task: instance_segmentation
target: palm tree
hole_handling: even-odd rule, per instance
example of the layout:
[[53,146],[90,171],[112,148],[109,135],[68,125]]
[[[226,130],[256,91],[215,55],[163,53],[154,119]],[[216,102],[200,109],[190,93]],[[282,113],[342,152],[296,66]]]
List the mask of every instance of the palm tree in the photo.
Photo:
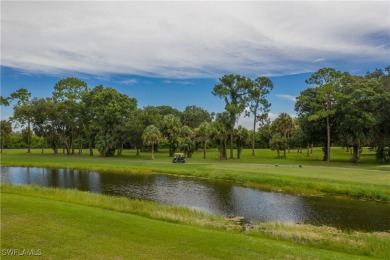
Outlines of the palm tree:
[[189,127],[185,125],[181,127],[180,132],[180,138],[181,136],[180,145],[180,150],[184,152],[186,157],[189,158],[191,158],[193,153],[195,149],[194,135],[194,131]]
[[169,115],[164,116],[162,124],[162,132],[167,139],[168,139],[169,147],[169,156],[173,156],[173,155],[178,147],[179,143],[178,136],[180,132],[181,128],[181,124],[179,119],[173,115],[171,114],[167,114]]
[[235,128],[235,138],[237,150],[237,159],[240,159],[241,152],[243,147],[247,142],[247,140],[249,136],[248,130],[242,126],[240,124],[236,130]]
[[[291,136],[293,132],[294,128],[294,121],[291,116],[286,113],[281,113],[273,122],[271,126],[271,130],[272,134],[274,134],[279,133],[284,139],[288,140]],[[285,155],[285,148],[284,150],[284,157]],[[287,147],[288,149],[289,151],[289,147]]]
[[195,143],[188,137],[186,137],[182,140],[180,148],[181,150],[181,151],[185,153],[185,157],[190,158],[192,158],[192,153],[194,152],[195,148]]
[[194,131],[189,127],[185,125],[182,128],[181,126],[180,132],[180,136],[184,138],[188,138],[193,139],[194,135]]
[[203,122],[197,129],[197,139],[202,142],[203,142],[203,150],[204,154],[203,158],[206,159],[206,152],[207,142],[210,138],[211,132],[211,124],[207,122]]
[[162,138],[162,136],[158,128],[153,125],[149,125],[144,131],[142,135],[142,139],[144,143],[144,144],[151,145],[152,149],[152,160],[154,160],[154,145],[158,144]]
[[222,160],[227,160],[227,151],[226,153],[227,145],[227,141],[229,134],[230,121],[229,120],[229,113],[227,112],[221,112],[223,113],[218,113],[216,117],[216,120],[211,123],[210,132],[210,138],[218,145],[219,155],[219,159]]
[[278,155],[278,159],[280,156],[280,150],[283,150],[284,152],[284,157],[286,157],[285,151],[287,144],[287,140],[279,133],[275,133],[272,138],[269,142],[269,147],[270,145],[271,150],[276,150]]
[[0,143],[1,149],[0,153],[2,153],[7,140],[11,134],[12,132],[12,125],[11,121],[3,120],[1,120],[0,123]]

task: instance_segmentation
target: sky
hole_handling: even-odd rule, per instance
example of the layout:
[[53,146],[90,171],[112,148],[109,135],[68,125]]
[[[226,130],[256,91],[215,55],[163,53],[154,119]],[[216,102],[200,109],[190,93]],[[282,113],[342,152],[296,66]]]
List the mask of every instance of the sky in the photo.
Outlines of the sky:
[[[239,74],[254,79],[260,76],[267,76],[273,81],[274,87],[268,98],[272,105],[270,117],[274,118],[284,111],[294,116],[294,98],[306,88],[305,79],[320,68],[330,67],[356,75],[363,75],[367,72],[390,65],[390,1],[384,1],[321,1],[259,1],[243,2],[203,1],[199,2],[181,1],[172,2],[94,1],[1,1],[1,95],[5,96],[22,87],[27,88],[34,97],[47,97],[51,95],[55,83],[65,77],[77,77],[87,82],[90,89],[101,84],[107,87],[114,87],[119,91],[137,99],[139,108],[149,105],[169,105],[181,110],[190,105],[196,105],[213,112],[223,112],[224,102],[211,94],[213,87],[224,74]],[[1,108],[1,119],[12,116],[12,107]],[[241,117],[239,123],[249,127],[253,119]]]

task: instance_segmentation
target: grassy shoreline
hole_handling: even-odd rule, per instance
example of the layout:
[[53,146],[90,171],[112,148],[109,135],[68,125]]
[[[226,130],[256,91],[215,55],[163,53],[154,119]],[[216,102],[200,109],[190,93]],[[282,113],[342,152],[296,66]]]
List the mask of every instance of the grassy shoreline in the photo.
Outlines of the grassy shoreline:
[[[143,258],[175,257],[206,258],[224,258],[236,255],[242,258],[298,258],[311,259],[315,258],[326,259],[361,259],[365,256],[386,259],[390,258],[390,233],[382,232],[367,233],[363,232],[346,232],[332,228],[298,224],[260,223],[243,227],[238,223],[220,216],[204,213],[189,208],[157,204],[153,202],[101,195],[78,191],[30,186],[15,186],[2,184],[1,188],[2,212],[2,248],[40,248],[47,258],[60,257],[85,257],[91,259],[99,253],[104,258],[117,257],[119,252],[124,254],[123,248],[134,247],[131,249],[148,248],[139,252],[137,256]],[[79,252],[81,256],[61,249],[61,247],[69,248],[74,247],[71,252]],[[88,246],[76,241],[81,241],[89,237],[95,238],[88,241]],[[101,246],[110,249],[101,253]],[[92,247],[93,251],[90,256],[88,250]],[[137,230],[137,224],[143,227]],[[67,244],[61,245],[64,240]],[[160,254],[154,254],[159,250]]]
[[[102,171],[114,173],[132,173],[143,174],[154,173],[171,174],[181,176],[187,176],[234,182],[240,185],[264,190],[303,195],[321,195],[326,194],[351,197],[361,199],[390,202],[390,171],[385,167],[377,167],[382,165],[375,165],[368,161],[369,168],[338,162],[329,167],[317,159],[322,154],[318,150],[310,161],[301,154],[294,154],[295,158],[289,160],[277,158],[274,164],[264,163],[271,155],[268,151],[258,150],[257,152],[266,159],[257,160],[247,155],[248,151],[243,152],[243,160],[231,160],[222,162],[210,159],[202,160],[200,152],[194,154],[194,158],[188,160],[187,164],[172,164],[165,153],[156,153],[157,160],[153,161],[148,159],[149,154],[143,154],[139,157],[134,156],[129,150],[122,157],[104,158],[98,156],[90,157],[85,155],[81,156],[68,156],[64,155],[40,154],[40,150],[34,150],[32,154],[28,154],[23,150],[6,150],[1,157],[1,166],[8,166],[33,167],[65,168],[94,171]],[[289,164],[293,163],[302,163],[303,157],[309,164]],[[344,156],[347,162],[349,157],[341,153],[338,160]],[[209,157],[215,156],[215,152],[210,151]]]

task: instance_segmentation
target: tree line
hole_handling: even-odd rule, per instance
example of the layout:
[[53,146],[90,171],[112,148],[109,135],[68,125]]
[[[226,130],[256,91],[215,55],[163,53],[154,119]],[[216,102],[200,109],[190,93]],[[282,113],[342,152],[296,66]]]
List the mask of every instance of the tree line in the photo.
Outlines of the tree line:
[[367,72],[365,76],[355,76],[345,72],[341,72],[331,68],[324,68],[319,70],[306,80],[306,84],[315,85],[301,92],[295,105],[295,109],[298,114],[298,124],[302,133],[302,139],[307,143],[316,142],[314,143],[322,144],[324,153],[324,161],[330,161],[330,148],[332,143],[347,147],[351,147],[353,151],[352,161],[356,163],[360,163],[360,155],[362,147],[367,146],[376,150],[376,154],[378,159],[383,162],[389,162],[390,150],[390,65],[383,70],[377,69],[373,72]]
[[377,159],[381,162],[390,163],[390,65],[383,70],[379,68],[372,72],[367,72],[365,76],[356,76],[330,68],[323,68],[312,74],[305,82],[311,86],[306,89],[296,98],[295,109],[298,117],[294,118],[285,113],[281,113],[269,126],[265,126],[266,130],[271,134],[269,142],[270,149],[277,151],[279,157],[282,150],[286,157],[286,149],[289,153],[291,147],[297,148],[300,153],[303,147],[307,147],[307,156],[310,156],[313,146],[323,146],[323,161],[331,162],[330,147],[334,145],[345,147],[352,152],[351,162],[360,163],[361,152],[363,147],[368,147],[376,152]]
[[[34,140],[43,148],[51,147],[56,155],[61,148],[65,154],[82,154],[84,148],[88,148],[91,156],[95,147],[102,156],[121,155],[123,148],[135,148],[137,155],[141,149],[151,149],[153,158],[155,149],[167,148],[170,157],[177,151],[184,152],[189,158],[195,150],[202,148],[205,159],[208,147],[217,147],[220,160],[233,159],[235,150],[239,159],[243,148],[252,148],[252,155],[255,156],[255,148],[272,148],[280,157],[280,150],[286,157],[286,152],[295,147],[300,153],[305,146],[309,157],[312,146],[323,146],[324,161],[330,161],[330,146],[336,144],[353,149],[352,161],[356,163],[360,162],[360,151],[364,145],[376,150],[378,159],[384,162],[389,162],[390,132],[390,66],[384,70],[378,69],[363,76],[355,76],[329,68],[323,68],[314,73],[305,81],[310,86],[299,94],[295,107],[298,116],[294,118],[286,113],[281,113],[272,123],[268,116],[271,105],[267,98],[274,85],[268,77],[259,77],[253,80],[244,76],[231,74],[222,76],[211,93],[225,102],[225,110],[221,113],[213,113],[194,105],[186,107],[182,112],[170,106],[147,106],[141,109],[137,108],[137,100],[119,92],[116,89],[100,85],[90,89],[84,81],[76,78],[66,78],[55,83],[51,98],[31,98],[31,94],[27,89],[21,88],[7,97],[1,97],[1,105],[6,106],[14,103],[14,113],[11,120],[1,120],[1,149],[12,146],[11,141],[13,134],[12,121],[24,129],[19,135],[25,141],[29,153]],[[241,115],[253,117],[253,128],[249,130],[236,124]]]

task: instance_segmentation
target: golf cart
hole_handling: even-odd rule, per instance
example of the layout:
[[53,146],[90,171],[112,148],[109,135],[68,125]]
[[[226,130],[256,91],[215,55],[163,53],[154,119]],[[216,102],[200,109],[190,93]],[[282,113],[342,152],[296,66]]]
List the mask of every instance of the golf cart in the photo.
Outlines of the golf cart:
[[173,157],[173,158],[172,162],[175,163],[185,163],[185,155],[182,153],[175,153]]

